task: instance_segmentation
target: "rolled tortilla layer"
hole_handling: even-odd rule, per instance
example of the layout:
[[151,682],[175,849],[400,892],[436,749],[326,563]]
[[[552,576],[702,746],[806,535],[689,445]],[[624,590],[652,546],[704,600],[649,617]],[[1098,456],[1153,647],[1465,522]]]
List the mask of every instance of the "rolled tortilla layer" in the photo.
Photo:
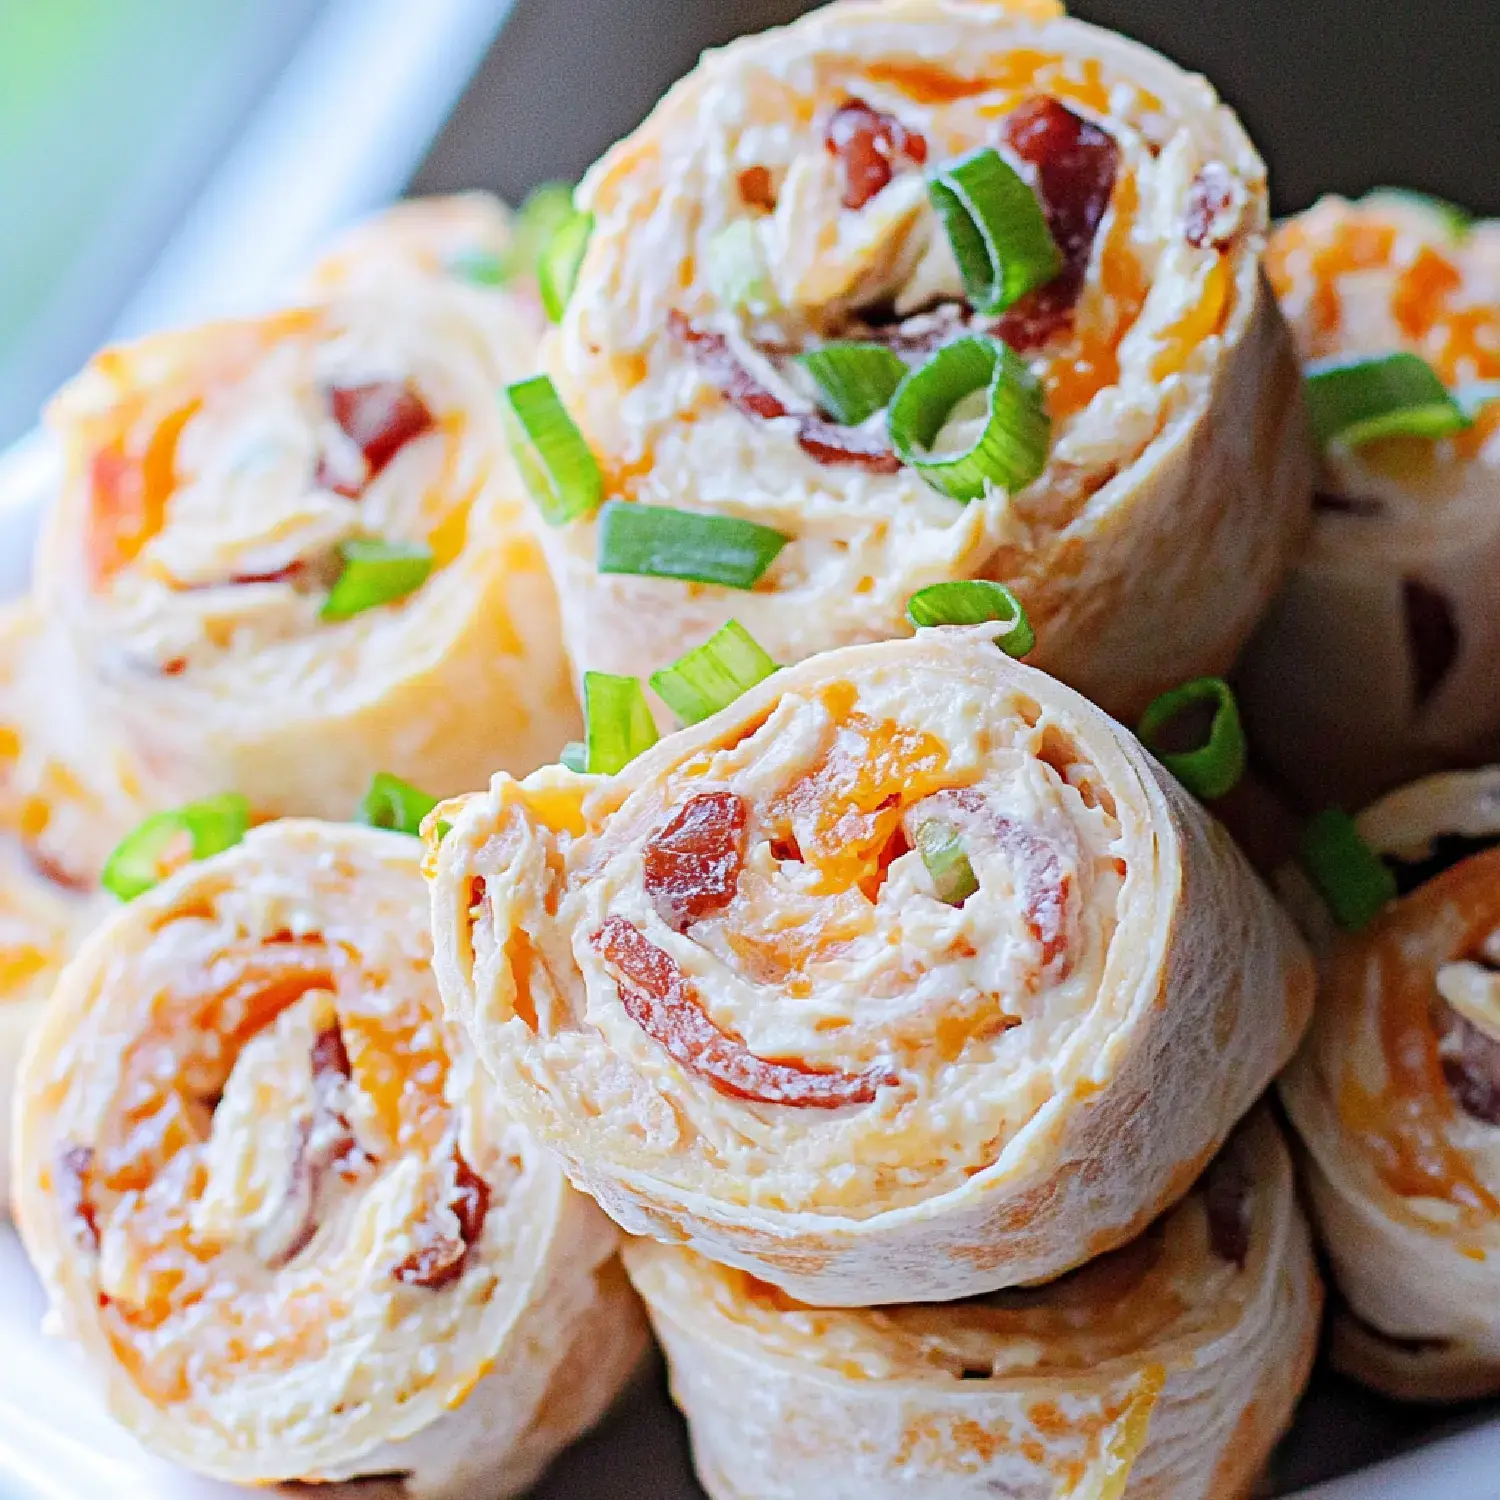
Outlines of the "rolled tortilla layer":
[[626,1247],[626,1263],[670,1359],[673,1395],[689,1420],[697,1471],[713,1500],[894,1500],[918,1492],[935,1500],[1145,1496],[1158,1500],[1240,1500],[1249,1494],[1306,1381],[1318,1335],[1322,1297],[1307,1227],[1296,1204],[1290,1159],[1269,1117],[1261,1112],[1236,1135],[1185,1201],[1136,1240],[1045,1287],[994,1293],[954,1304],[907,1304],[868,1311],[806,1307],[765,1283],[686,1251],[637,1240]]
[[[1401,781],[1456,764],[1500,758],[1500,616],[1493,607],[1493,580],[1500,561],[1500,402],[1479,409],[1473,428],[1446,440],[1393,439],[1356,448],[1333,446],[1322,463],[1311,543],[1259,633],[1245,667],[1241,692],[1258,746],[1282,779],[1312,802],[1360,803]],[[1354,204],[1332,197],[1277,229],[1268,265],[1304,357],[1369,356],[1404,350],[1421,355],[1449,386],[1500,379],[1500,223],[1479,224],[1459,236],[1450,217],[1399,195],[1375,194]]]
[[[249,321],[208,325],[104,352],[56,402],[49,416],[67,453],[68,474],[39,553],[38,588],[45,607],[71,639],[94,692],[153,774],[189,797],[237,790],[260,813],[348,817],[375,771],[389,771],[438,794],[481,784],[498,765],[526,770],[555,753],[577,725],[546,566],[522,524],[518,481],[498,427],[495,388],[509,373],[485,324],[473,315],[471,291],[413,277],[376,294],[353,294]],[[431,571],[415,589],[345,618],[324,618],[347,551],[375,541],[429,558]],[[530,332],[517,319],[512,358],[521,368],[530,357]]]
[[[670,736],[608,781],[550,769],[444,805],[433,883],[435,967],[449,1009],[467,1025],[507,1104],[564,1158],[570,1175],[630,1232],[686,1244],[824,1306],[951,1298],[1053,1276],[1129,1239],[1185,1190],[1297,1043],[1311,1006],[1312,966],[1294,931],[1227,837],[1113,720],[1068,688],[1001,655],[982,626],[832,652],[776,674],[708,721]],[[945,901],[917,846],[944,831],[959,842],[976,888],[959,906]]]
[[[782,662],[828,648],[906,634],[904,602],[919,586],[983,575],[1013,586],[1039,629],[1038,664],[1126,719],[1185,677],[1226,670],[1276,587],[1305,524],[1312,470],[1291,343],[1258,268],[1267,219],[1264,167],[1236,119],[1206,85],[1145,48],[1064,16],[1046,0],[886,0],[831,5],[788,27],[714,51],[584,179],[577,198],[596,223],[564,321],[544,352],[558,389],[600,459],[610,497],[760,522],[791,539],[752,592],[597,571],[597,525],[580,520],[543,538],[560,590],[567,641],[576,666],[645,675],[734,615]],[[1053,440],[1042,476],[1012,497],[997,489],[965,506],[895,459],[881,412],[856,429],[829,422],[792,356],[836,340],[884,344],[914,364],[965,332],[992,332],[1020,350],[1045,387]],[[923,172],[984,145],[997,146],[1040,192],[1066,269],[996,321],[972,313]],[[749,275],[749,302],[727,300]],[[746,238],[759,273],[744,271]]]
[[1500,767],[1421,780],[1372,805],[1357,821],[1368,844],[1403,867],[1408,891],[1361,934],[1335,938],[1325,957],[1313,1027],[1280,1086],[1287,1110],[1308,1152],[1311,1201],[1346,1308],[1335,1319],[1334,1358],[1351,1374],[1400,1399],[1457,1399],[1500,1390],[1500,1051],[1500,849],[1487,848],[1449,864],[1454,839],[1490,845],[1500,838]]
[[14,1081],[25,1039],[64,964],[90,927],[112,903],[98,892],[97,877],[113,844],[145,813],[144,793],[130,763],[67,688],[69,672],[62,643],[47,630],[30,599],[0,609],[0,1214],[9,1204],[10,1121]]
[[16,1157],[17,1207],[24,1238],[64,1332],[82,1346],[119,1421],[161,1456],[239,1484],[398,1474],[412,1495],[516,1494],[532,1483],[550,1456],[599,1417],[638,1360],[644,1323],[615,1257],[615,1230],[478,1085],[472,1050],[442,1018],[430,972],[426,906],[415,840],[359,827],[289,821],[257,828],[234,850],[183,870],[99,927],[64,974],[23,1068]]

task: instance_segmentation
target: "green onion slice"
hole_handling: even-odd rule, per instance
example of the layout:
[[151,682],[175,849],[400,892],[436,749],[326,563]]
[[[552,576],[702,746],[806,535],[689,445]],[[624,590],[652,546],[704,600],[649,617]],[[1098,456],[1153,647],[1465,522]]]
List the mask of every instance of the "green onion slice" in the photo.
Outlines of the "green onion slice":
[[1299,852],[1299,861],[1325,901],[1338,925],[1351,933],[1363,930],[1398,893],[1394,874],[1362,839],[1352,818],[1340,809],[1330,808],[1316,815],[1304,829]]
[[659,737],[642,687],[638,678],[586,671],[584,679],[584,702],[586,725],[586,771],[597,774],[615,774],[655,743]]
[[1480,413],[1489,403],[1500,402],[1500,380],[1470,382],[1454,389],[1452,393],[1454,400],[1471,422],[1478,419]]
[[510,280],[514,273],[510,260],[492,251],[480,249],[467,249],[456,253],[447,260],[447,269],[453,276],[476,285],[494,287],[503,285]]
[[1379,204],[1381,200],[1391,201],[1424,211],[1439,220],[1451,240],[1461,241],[1468,237],[1474,222],[1474,215],[1459,205],[1437,196],[1402,187],[1377,187],[1366,194],[1362,202]]
[[[1243,778],[1247,761],[1246,740],[1234,694],[1226,682],[1216,677],[1202,677],[1187,682],[1161,695],[1148,707],[1138,726],[1138,738],[1185,787],[1202,800],[1212,800],[1226,795]],[[1169,749],[1173,731],[1188,727],[1181,721],[1197,711],[1211,711],[1205,738],[1196,747],[1178,750]]]
[[566,769],[581,774],[587,771],[588,761],[588,750],[585,742],[571,741],[565,744],[559,756],[559,761]]
[[999,315],[1026,293],[1054,279],[1063,268],[1063,258],[1051,234],[1036,195],[995,149],[983,146],[934,173],[928,183],[930,198],[945,227],[970,302],[982,315]]
[[326,621],[344,620],[374,608],[399,601],[419,589],[432,572],[434,561],[432,550],[424,544],[392,542],[377,538],[350,538],[339,544],[338,553],[344,565],[319,614]]
[[595,511],[603,500],[604,480],[596,458],[564,406],[550,378],[540,374],[507,387],[502,394],[502,412],[511,449],[527,489],[548,525],[559,526]]
[[858,426],[876,412],[886,408],[908,371],[906,364],[891,350],[882,345],[836,341],[798,356],[797,361],[816,383],[822,406],[837,423]]
[[595,222],[591,214],[574,211],[558,225],[538,255],[537,271],[538,289],[547,315],[553,323],[561,321],[572,293]]
[[995,639],[1005,654],[1018,658],[1023,657],[1035,646],[1035,634],[1024,607],[1012,591],[1003,584],[987,580],[956,580],[928,586],[909,596],[906,611],[908,620],[916,627],[978,624],[993,621],[1004,625]]
[[750,218],[741,218],[733,221],[713,236],[707,248],[706,266],[709,285],[718,299],[726,305],[758,318],[769,316],[778,310],[780,304],[755,224]]
[[737,621],[730,620],[707,641],[651,676],[650,684],[685,726],[697,723],[734,702],[743,693],[778,670],[775,662]]
[[250,814],[247,799],[231,792],[149,816],[119,843],[108,858],[101,876],[101,884],[122,901],[130,901],[157,885],[184,862],[184,852],[193,861],[205,859],[238,844],[248,831]]
[[[1045,467],[1051,432],[1042,386],[1025,362],[1005,344],[984,336],[969,336],[946,345],[904,379],[891,402],[887,419],[890,438],[900,457],[919,472],[929,485],[964,503],[982,497],[991,486],[1014,493],[1034,481]],[[977,435],[959,446],[935,452],[934,445],[954,416],[978,427]]]
[[358,821],[371,827],[414,836],[419,834],[422,821],[439,800],[395,776],[384,772],[378,772],[374,776],[358,810]]
[[1323,448],[1336,441],[1352,448],[1390,436],[1443,437],[1470,426],[1472,421],[1425,360],[1407,351],[1369,358],[1333,358],[1308,364],[1305,371],[1305,390],[1315,439]]
[[979,889],[979,884],[959,833],[955,826],[945,819],[931,818],[916,828],[915,837],[917,849],[933,881],[937,898],[949,906],[961,906],[965,900]]
[[596,568],[601,573],[673,578],[748,590],[754,586],[790,539],[783,533],[748,520],[630,502],[609,501],[600,513]]

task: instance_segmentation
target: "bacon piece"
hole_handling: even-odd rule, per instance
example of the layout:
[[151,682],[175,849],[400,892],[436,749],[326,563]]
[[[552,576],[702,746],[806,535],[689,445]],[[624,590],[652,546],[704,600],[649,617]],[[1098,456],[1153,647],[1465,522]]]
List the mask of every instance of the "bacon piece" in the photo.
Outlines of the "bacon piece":
[[412,383],[388,380],[353,386],[331,386],[324,390],[331,414],[342,431],[359,447],[364,460],[364,474],[338,473],[326,456],[320,461],[315,483],[355,500],[406,445],[434,427],[434,418]]
[[1237,1139],[1232,1138],[1206,1172],[1203,1184],[1203,1195],[1211,1248],[1219,1258],[1243,1269],[1247,1260],[1251,1243],[1250,1197],[1254,1182]]
[[830,1109],[872,1102],[881,1086],[896,1083],[896,1075],[880,1067],[857,1074],[813,1071],[797,1063],[763,1059],[751,1053],[740,1039],[715,1027],[673,959],[646,939],[628,920],[611,916],[594,935],[593,944],[614,973],[627,1014],[679,1063],[706,1078],[715,1089],[729,1096],[767,1104]]
[[69,869],[50,856],[31,846],[26,846],[26,855],[29,863],[39,876],[64,890],[81,894],[92,892],[95,883],[85,875]]
[[648,839],[643,849],[644,885],[662,919],[679,932],[700,919],[727,906],[735,895],[743,859],[747,810],[743,799],[731,791],[719,791],[694,795]]
[[1433,1005],[1433,1020],[1439,1036],[1439,1051],[1444,1079],[1455,1101],[1471,1117],[1491,1125],[1500,1125],[1500,1043],[1487,1035],[1444,1001],[1438,1000]]
[[1103,129],[1073,113],[1056,100],[1042,95],[1024,102],[1005,119],[1005,141],[1012,153],[1033,169],[1033,184],[1050,230],[1065,263],[1057,278],[1019,300],[997,323],[996,333],[1020,353],[1040,347],[1068,324],[1082,287],[1094,240],[1113,193],[1121,153],[1114,139]]
[[825,465],[855,465],[876,473],[891,474],[901,471],[902,461],[897,454],[883,444],[852,429],[807,416],[799,420],[798,445],[812,458]]
[[809,456],[826,465],[855,464],[880,473],[898,472],[902,464],[895,452],[851,429],[832,424],[810,414],[794,414],[777,395],[761,385],[736,356],[723,335],[697,326],[675,308],[668,317],[673,334],[687,344],[710,380],[742,413],[765,421],[795,416],[798,423],[798,443]]
[[1220,251],[1228,248],[1238,228],[1241,197],[1238,180],[1223,162],[1211,161],[1198,171],[1190,187],[1184,225],[1185,239],[1194,248],[1201,249],[1210,246]]
[[825,148],[840,161],[844,176],[843,207],[858,211],[889,184],[900,165],[922,166],[927,161],[928,147],[924,136],[905,127],[896,117],[876,110],[859,98],[850,98],[832,114],[825,129]]
[[851,337],[881,344],[901,356],[929,355],[967,332],[971,313],[965,303],[945,302],[929,311],[913,315],[894,324],[872,327],[866,332],[851,334]]
[[1450,605],[1442,594],[1415,579],[1403,580],[1403,612],[1413,671],[1415,707],[1421,708],[1437,691],[1456,659],[1459,646],[1458,628]]
[[61,1154],[57,1162],[58,1194],[69,1215],[77,1226],[80,1236],[92,1251],[97,1252],[100,1245],[97,1211],[90,1194],[90,1181],[95,1155],[92,1147],[68,1146]]
[[455,1145],[454,1151],[455,1185],[448,1206],[458,1220],[459,1238],[435,1231],[430,1224],[422,1226],[428,1235],[424,1243],[393,1270],[393,1277],[403,1284],[437,1291],[462,1276],[470,1250],[480,1237],[489,1208],[490,1190],[484,1179],[475,1173]]
[[754,165],[740,171],[737,178],[738,189],[742,200],[746,205],[768,214],[775,211],[777,199],[770,171],[764,165]]

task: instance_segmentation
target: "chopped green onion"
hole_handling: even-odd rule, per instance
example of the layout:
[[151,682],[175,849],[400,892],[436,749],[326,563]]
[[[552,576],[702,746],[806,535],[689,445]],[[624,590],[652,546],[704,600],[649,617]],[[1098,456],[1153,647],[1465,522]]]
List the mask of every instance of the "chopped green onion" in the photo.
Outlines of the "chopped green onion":
[[1314,436],[1321,448],[1337,441],[1351,448],[1390,436],[1443,437],[1470,426],[1471,421],[1430,366],[1419,357],[1406,351],[1370,358],[1332,358],[1307,365],[1305,387]]
[[882,345],[838,341],[804,353],[796,359],[817,385],[822,405],[834,420],[844,425],[857,426],[887,406],[908,371],[906,364],[894,352]]
[[981,147],[934,173],[929,181],[929,195],[947,233],[969,300],[979,313],[989,316],[1001,314],[1024,294],[1053,280],[1063,268],[1063,259],[1035,194],[994,148]]
[[1399,892],[1394,874],[1362,839],[1352,818],[1335,807],[1316,814],[1303,831],[1298,860],[1325,901],[1339,926],[1350,932],[1362,931]]
[[707,248],[707,277],[710,287],[721,302],[731,308],[743,311],[753,317],[766,317],[778,310],[779,302],[754,222],[747,217],[733,221],[714,235]]
[[1454,400],[1471,422],[1477,420],[1484,407],[1491,403],[1500,402],[1500,380],[1470,382],[1455,388],[1452,393]]
[[447,260],[447,269],[453,276],[476,285],[493,287],[504,285],[513,273],[508,259],[488,250],[478,249],[467,249],[454,254]]
[[961,906],[965,900],[980,888],[957,827],[942,818],[931,818],[916,828],[915,837],[917,849],[933,881],[937,899],[951,906]]
[[906,611],[908,620],[916,627],[980,624],[993,621],[1004,625],[995,641],[1007,655],[1022,658],[1035,646],[1035,633],[1021,602],[1007,586],[988,580],[956,580],[928,586],[909,596]]
[[566,769],[581,774],[587,771],[588,757],[587,745],[579,741],[570,741],[565,744],[559,756],[559,761]]
[[[1002,342],[983,336],[968,336],[946,345],[904,379],[891,402],[887,419],[890,438],[900,457],[919,472],[929,485],[964,503],[982,497],[991,486],[1013,493],[1034,481],[1045,467],[1051,431],[1041,384],[1024,361]],[[957,410],[978,393],[984,393],[984,409],[972,415],[982,426],[971,442],[955,451],[934,453],[933,447]]]
[[735,701],[742,694],[777,670],[777,664],[736,620],[729,621],[708,640],[650,678],[651,685],[684,725],[697,724]]
[[559,526],[595,511],[603,500],[604,480],[596,458],[564,406],[550,378],[540,374],[507,387],[502,394],[502,410],[510,446],[526,488],[549,525]]
[[452,830],[453,824],[447,820],[438,820],[435,826],[437,840],[440,844]]
[[1450,239],[1457,241],[1465,240],[1472,229],[1475,217],[1468,210],[1446,199],[1411,189],[1398,187],[1378,187],[1366,194],[1363,202],[1379,204],[1381,200],[1402,204],[1425,212],[1439,219]]
[[680,579],[750,590],[790,539],[783,533],[748,520],[630,502],[609,501],[600,513],[596,568],[602,574],[622,574]]
[[586,770],[591,773],[610,775],[618,772],[657,741],[658,734],[638,678],[586,671],[584,679],[584,702],[586,725]]
[[101,876],[101,884],[122,901],[130,901],[154,887],[180,865],[184,840],[191,860],[202,860],[234,846],[244,838],[249,826],[249,804],[243,796],[231,792],[149,816],[120,842],[108,858]]
[[558,225],[540,252],[537,261],[538,288],[547,315],[553,323],[561,321],[572,293],[594,225],[593,214],[574,211]]
[[341,621],[374,608],[399,601],[419,589],[433,571],[434,557],[431,548],[425,545],[356,537],[342,541],[337,550],[344,565],[319,614],[325,621]]
[[[1138,738],[1187,789],[1202,800],[1212,800],[1226,795],[1243,778],[1247,760],[1246,741],[1235,697],[1227,683],[1215,676],[1193,679],[1161,695],[1148,707],[1139,724]],[[1197,709],[1211,708],[1212,715],[1204,742],[1194,748],[1174,751],[1167,748],[1173,727],[1182,717]]]
[[374,828],[415,836],[419,834],[422,821],[439,800],[389,773],[380,772],[375,774],[358,810],[358,821]]

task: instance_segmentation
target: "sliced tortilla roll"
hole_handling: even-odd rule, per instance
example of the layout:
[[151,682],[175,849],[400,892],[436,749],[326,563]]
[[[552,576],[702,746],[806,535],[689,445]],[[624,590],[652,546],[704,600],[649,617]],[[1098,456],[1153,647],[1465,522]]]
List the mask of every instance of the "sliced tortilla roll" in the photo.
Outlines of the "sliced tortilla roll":
[[1298,1041],[1311,1006],[1312,968],[1298,937],[1226,836],[1119,726],[1063,684],[1003,657],[984,626],[835,651],[775,674],[709,720],[667,737],[609,780],[550,769],[443,805],[433,880],[435,967],[449,1009],[467,1025],[507,1104],[565,1159],[570,1175],[631,1232],[683,1243],[825,1306],[951,1298],[1055,1275],[1129,1239],[1185,1191]]
[[1334,1358],[1347,1372],[1400,1399],[1462,1399],[1500,1388],[1500,1042],[1500,848],[1500,768],[1430,777],[1386,796],[1357,819],[1364,841],[1394,864],[1406,892],[1359,934],[1336,937],[1325,957],[1313,1027],[1280,1087],[1289,1114],[1307,1150],[1312,1205],[1345,1303],[1335,1318]]
[[[1127,720],[1180,680],[1226,669],[1271,596],[1305,526],[1312,470],[1291,343],[1257,265],[1267,225],[1265,169],[1236,119],[1206,85],[1143,47],[1074,20],[1044,1],[890,0],[832,5],[791,26],[714,51],[582,182],[577,201],[596,221],[563,322],[545,352],[560,397],[599,461],[608,498],[767,527],[787,540],[751,590],[612,572],[598,520],[577,520],[546,535],[570,648],[576,666],[645,676],[734,615],[783,663],[829,648],[905,634],[903,603],[915,589],[946,579],[986,576],[1013,586],[1039,629],[1039,664]],[[966,500],[955,498],[896,451],[889,381],[967,338],[1006,341],[1024,367],[1007,382],[1051,428],[1034,478],[991,463]],[[1058,270],[995,315],[961,273],[927,180],[981,148],[996,148]],[[874,410],[832,399],[800,361],[851,342],[876,362]],[[963,403],[921,447],[950,454],[974,441],[977,419]],[[914,406],[951,405],[952,388]]]
[[68,689],[70,672],[62,644],[46,629],[32,601],[23,600],[0,609],[0,1214],[9,1204],[9,1147],[13,1085],[25,1039],[63,966],[90,927],[112,903],[98,891],[98,875],[115,841],[144,814],[144,791],[130,762]]
[[158,1455],[239,1484],[399,1474],[412,1495],[516,1494],[532,1483],[550,1456],[599,1417],[638,1360],[644,1323],[615,1257],[615,1230],[478,1085],[473,1051],[443,1020],[429,968],[430,945],[416,840],[364,828],[289,821],[256,829],[235,849],[181,871],[98,928],[62,978],[24,1065],[16,1158],[20,1226],[63,1331],[81,1346],[120,1421]]
[[670,1359],[673,1395],[689,1421],[697,1470],[713,1500],[768,1500],[815,1495],[831,1500],[896,1500],[916,1492],[942,1500],[994,1495],[1171,1500],[1244,1500],[1287,1422],[1312,1365],[1322,1299],[1309,1233],[1296,1203],[1289,1156],[1269,1118],[1262,1112],[1236,1134],[1185,1202],[1134,1241],[1049,1285],[942,1304],[906,1304],[870,1311],[807,1307],[744,1272],[718,1266],[686,1250],[636,1240],[625,1249],[626,1263]]
[[[1394,436],[1357,443],[1332,440],[1322,458],[1312,540],[1249,653],[1242,684],[1245,708],[1263,755],[1283,780],[1313,802],[1336,801],[1355,807],[1398,782],[1460,763],[1476,764],[1500,757],[1500,612],[1495,611],[1493,581],[1500,564],[1500,400],[1468,406],[1472,426],[1436,437]],[[1500,223],[1459,227],[1451,211],[1387,191],[1354,203],[1331,197],[1276,229],[1268,268],[1306,360],[1418,356],[1464,402],[1500,377]]]
[[[440,793],[480,785],[498,765],[523,770],[554,754],[576,725],[550,585],[540,553],[523,528],[519,485],[499,430],[494,390],[510,374],[465,291],[414,278],[379,294],[349,295],[243,322],[212,324],[104,352],[55,403],[49,416],[67,454],[67,476],[40,551],[38,594],[83,661],[87,683],[148,767],[181,798],[241,791],[258,813],[348,817],[375,772],[388,771]],[[517,323],[513,359],[524,369],[531,336]]]

